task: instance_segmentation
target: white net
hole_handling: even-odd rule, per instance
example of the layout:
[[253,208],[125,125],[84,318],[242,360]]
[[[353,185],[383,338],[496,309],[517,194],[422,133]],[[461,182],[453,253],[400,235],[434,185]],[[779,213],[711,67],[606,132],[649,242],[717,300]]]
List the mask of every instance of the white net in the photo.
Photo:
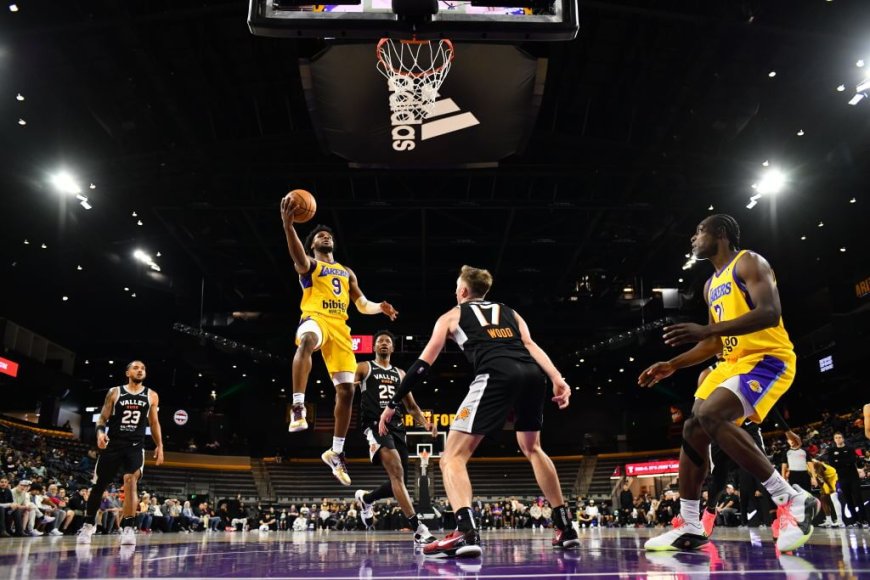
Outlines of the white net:
[[390,108],[392,113],[406,116],[405,121],[420,121],[426,118],[432,110],[440,88],[450,69],[454,55],[453,43],[449,40],[420,41],[416,40],[396,40],[384,38],[377,44],[377,68],[387,80],[390,93]]

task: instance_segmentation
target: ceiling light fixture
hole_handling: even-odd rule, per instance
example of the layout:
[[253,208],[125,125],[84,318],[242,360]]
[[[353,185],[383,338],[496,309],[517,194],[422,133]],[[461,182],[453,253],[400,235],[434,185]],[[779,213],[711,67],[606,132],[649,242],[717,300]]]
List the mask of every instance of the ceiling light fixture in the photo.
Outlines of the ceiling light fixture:
[[27,124],[26,122],[23,118],[19,118],[18,123],[20,126],[24,126]]
[[801,129],[796,133],[798,137],[799,136],[804,136],[805,134],[805,132]]
[[836,89],[839,92],[844,92],[846,87],[844,86],[846,85],[840,84],[842,85],[838,85]]
[[25,100],[25,98],[22,94],[18,93],[16,96],[16,100],[20,102]]
[[15,13],[19,11],[18,5],[13,3],[8,6],[9,11]]

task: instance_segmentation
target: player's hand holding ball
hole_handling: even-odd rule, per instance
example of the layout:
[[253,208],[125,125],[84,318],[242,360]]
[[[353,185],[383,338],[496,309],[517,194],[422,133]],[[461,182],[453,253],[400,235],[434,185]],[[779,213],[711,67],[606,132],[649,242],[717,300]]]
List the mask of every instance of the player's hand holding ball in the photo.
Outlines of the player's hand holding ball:
[[281,201],[281,212],[282,218],[286,224],[290,225],[294,223],[305,223],[312,219],[316,213],[317,205],[315,198],[310,192],[300,189],[296,189],[289,192]]

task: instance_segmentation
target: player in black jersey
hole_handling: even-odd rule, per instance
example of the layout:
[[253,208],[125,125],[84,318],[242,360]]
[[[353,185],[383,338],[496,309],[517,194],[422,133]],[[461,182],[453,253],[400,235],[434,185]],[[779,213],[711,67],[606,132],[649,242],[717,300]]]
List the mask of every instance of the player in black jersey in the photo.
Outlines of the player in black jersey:
[[375,464],[382,464],[390,479],[373,491],[357,490],[355,496],[361,507],[360,515],[367,528],[372,524],[372,504],[378,500],[394,496],[415,532],[414,539],[417,544],[427,544],[436,540],[425,525],[419,521],[405,483],[405,477],[408,472],[408,450],[404,422],[406,412],[412,415],[416,422],[437,437],[437,426],[429,422],[409,392],[397,407],[397,412],[387,426],[387,434],[379,434],[378,424],[382,411],[393,397],[404,376],[404,371],[391,365],[391,361],[395,340],[391,332],[383,330],[374,335],[376,360],[358,363],[353,382],[359,386],[361,394],[360,401],[361,421],[369,446],[370,461]]
[[135,545],[135,517],[138,498],[137,483],[142,474],[144,466],[144,440],[146,433],[146,424],[150,426],[155,446],[154,457],[158,466],[163,463],[163,450],[161,430],[158,418],[158,407],[159,399],[156,392],[143,384],[146,374],[146,367],[142,361],[134,360],[127,365],[125,374],[128,379],[127,384],[109,389],[100,416],[97,421],[97,445],[101,452],[96,465],[94,478],[85,513],[85,522],[78,534],[78,544],[89,544],[95,530],[95,515],[99,509],[104,491],[121,468],[123,474],[124,498],[121,525],[121,545]]
[[515,429],[519,446],[531,463],[538,483],[552,507],[556,533],[552,543],[554,548],[572,548],[580,545],[576,531],[572,526],[555,467],[539,443],[548,376],[553,385],[553,400],[561,410],[569,405],[570,388],[545,352],[532,340],[526,322],[507,305],[484,300],[492,284],[492,275],[486,270],[462,266],[455,293],[458,305],[437,319],[431,338],[420,357],[410,368],[399,389],[381,415],[379,431],[385,433],[399,403],[426,374],[450,337],[458,344],[474,367],[475,376],[451,426],[445,450],[439,462],[448,499],[456,514],[458,528],[444,539],[425,546],[424,554],[432,556],[476,557],[482,553],[471,509],[472,491],[466,467],[468,461],[484,436],[499,431],[511,409],[516,413]]

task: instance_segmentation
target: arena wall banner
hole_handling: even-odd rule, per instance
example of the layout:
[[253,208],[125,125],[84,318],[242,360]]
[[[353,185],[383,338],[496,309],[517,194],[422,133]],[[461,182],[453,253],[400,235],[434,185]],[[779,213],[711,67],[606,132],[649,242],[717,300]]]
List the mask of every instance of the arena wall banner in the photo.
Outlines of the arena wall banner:
[[426,119],[411,122],[397,110],[391,110],[391,95],[394,103],[402,103],[402,95],[391,94],[386,79],[376,69],[376,57],[372,45],[368,44],[333,44],[300,65],[304,88],[315,130],[324,149],[349,161],[352,165],[363,167],[422,166],[459,167],[494,165],[500,160],[522,151],[532,130],[538,112],[546,74],[546,59],[538,59],[511,45],[455,43],[455,60]]
[[679,470],[679,459],[649,462],[632,464],[626,464],[625,469],[625,473],[627,477],[642,477],[662,475],[676,475]]

